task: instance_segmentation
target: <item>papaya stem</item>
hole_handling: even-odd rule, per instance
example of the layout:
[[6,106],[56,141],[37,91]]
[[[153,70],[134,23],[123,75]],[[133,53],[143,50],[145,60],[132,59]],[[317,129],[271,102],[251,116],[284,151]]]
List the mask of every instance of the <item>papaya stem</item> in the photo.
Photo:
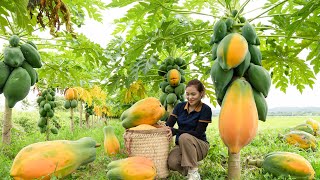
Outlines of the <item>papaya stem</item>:
[[50,129],[50,118],[48,117],[46,117],[47,122],[47,126],[46,129],[47,127],[46,132],[46,141],[49,141]]
[[70,108],[70,120],[71,122],[70,127],[72,133],[74,130],[74,126],[73,113],[73,108]]
[[238,12],[234,18],[235,19],[237,19],[240,14],[240,12],[241,14],[244,8],[249,2],[251,0],[245,0],[247,1],[243,4],[241,6]]
[[275,8],[280,5],[288,1],[289,0],[285,0],[283,1],[278,3],[273,6],[272,6],[266,10],[255,17],[247,21],[250,22],[258,18],[264,14]]
[[289,38],[300,39],[304,39],[314,41],[320,41],[320,39],[316,39],[313,37],[308,37],[294,36],[279,35],[259,35],[259,37],[278,37]]
[[215,16],[211,14],[202,13],[193,11],[182,10],[172,9],[167,7],[160,3],[155,3],[157,4],[163,8],[168,10],[171,11],[172,11],[183,14],[196,14],[200,15],[209,16],[216,18],[220,18],[217,16]]
[[260,168],[262,167],[263,160],[257,159],[258,160],[247,159],[246,164],[248,165],[252,165],[257,167]]
[[187,31],[183,33],[177,35],[172,38],[174,39],[180,36],[191,33],[198,32],[213,32],[213,29],[203,29],[201,30],[197,30]]
[[83,111],[83,107],[82,102],[84,101],[80,100],[80,106],[79,115],[80,113],[79,123],[80,129],[82,126],[82,119]]
[[101,146],[101,144],[99,143],[95,145],[96,148]]
[[2,135],[2,143],[5,144],[9,145],[11,142],[11,137],[12,121],[12,108],[9,108],[8,103],[6,98],[5,101],[5,107],[3,116],[3,120]]
[[238,153],[232,154],[234,153],[230,153],[230,151],[228,151],[228,156],[229,154],[228,161],[228,180],[240,180],[241,174],[240,157],[240,152]]

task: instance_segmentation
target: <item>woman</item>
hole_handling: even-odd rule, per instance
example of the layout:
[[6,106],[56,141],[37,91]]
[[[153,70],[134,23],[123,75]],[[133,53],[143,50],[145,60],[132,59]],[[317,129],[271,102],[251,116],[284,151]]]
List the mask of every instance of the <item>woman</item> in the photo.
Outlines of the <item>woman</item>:
[[[208,125],[211,121],[212,113],[211,108],[206,104],[201,101],[205,94],[205,87],[199,80],[196,79],[189,81],[186,87],[186,96],[187,102],[182,102],[177,104],[169,118],[165,124],[170,127],[173,136],[176,135],[175,147],[170,151],[168,159],[168,165],[170,170],[178,171],[185,176],[187,175],[189,180],[201,179],[198,170],[197,162],[205,158],[209,149],[209,144],[206,138],[206,129]],[[173,128],[176,122],[178,125],[178,129]]]

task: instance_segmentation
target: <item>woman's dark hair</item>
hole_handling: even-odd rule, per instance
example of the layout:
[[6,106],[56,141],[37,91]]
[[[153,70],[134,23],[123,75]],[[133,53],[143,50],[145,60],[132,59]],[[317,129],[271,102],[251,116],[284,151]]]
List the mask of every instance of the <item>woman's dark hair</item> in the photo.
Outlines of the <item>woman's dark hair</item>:
[[195,86],[198,91],[200,92],[204,92],[205,94],[205,88],[202,82],[197,79],[192,79],[194,80],[190,80],[187,84],[186,87],[193,86]]

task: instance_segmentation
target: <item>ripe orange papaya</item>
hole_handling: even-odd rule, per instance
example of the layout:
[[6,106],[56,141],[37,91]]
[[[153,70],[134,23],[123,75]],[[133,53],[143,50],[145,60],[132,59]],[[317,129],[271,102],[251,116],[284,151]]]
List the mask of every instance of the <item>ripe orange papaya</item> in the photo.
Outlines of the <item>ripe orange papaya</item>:
[[59,140],[42,142],[31,144],[25,147],[18,153],[13,162],[10,172],[10,176],[16,179],[30,180],[33,179],[40,179],[49,180],[51,175],[53,175],[59,178],[62,178],[70,174],[76,170],[79,166],[84,165],[91,162],[95,160],[96,156],[96,149],[99,145],[96,144],[96,141],[89,137],[85,137],[75,141],[63,140]]
[[152,125],[154,124],[161,119],[161,118],[165,113],[165,109],[159,100],[159,99],[152,97],[148,97],[137,102],[121,114],[120,120],[122,120],[122,126],[127,129],[128,128],[134,127],[141,124],[147,124]]
[[315,172],[311,164],[302,156],[298,154],[289,152],[271,152],[265,156],[263,160],[249,160],[248,163],[250,165],[254,165],[258,167],[262,167],[265,171],[276,176],[281,176],[286,178],[295,179],[315,179]]
[[312,148],[310,149],[315,150],[317,146],[317,141],[315,137],[311,134],[303,131],[295,130],[293,131],[291,131],[284,135],[284,140],[289,144],[297,146],[303,149],[307,149]]
[[181,76],[180,72],[176,69],[172,69],[168,71],[167,76],[167,80],[171,86],[175,87],[179,85],[181,80]]
[[112,126],[108,125],[103,128],[104,136],[104,149],[107,155],[109,156],[113,156],[120,152],[120,145],[119,141],[114,132],[114,128]]
[[219,44],[217,50],[217,56],[219,63],[223,70],[228,70],[232,68],[234,68],[241,64],[243,62],[248,51],[248,44],[246,40],[243,36],[238,33],[231,33],[223,38]]
[[76,93],[77,91],[72,88],[67,88],[64,93],[64,96],[66,100],[72,100],[77,98],[77,94]]
[[153,162],[149,159],[145,157],[140,156],[136,156],[134,157],[130,157],[123,159],[113,161],[109,163],[107,167],[108,171],[107,174],[107,178],[113,180],[113,179],[126,180],[154,180],[156,176],[156,168]]
[[224,143],[228,148],[230,153],[239,153],[242,147],[243,147],[250,143],[255,136],[258,128],[258,114],[252,90],[251,85],[246,81],[242,78],[238,78],[232,82],[227,91],[223,100],[220,112],[219,119],[219,131],[221,138]]

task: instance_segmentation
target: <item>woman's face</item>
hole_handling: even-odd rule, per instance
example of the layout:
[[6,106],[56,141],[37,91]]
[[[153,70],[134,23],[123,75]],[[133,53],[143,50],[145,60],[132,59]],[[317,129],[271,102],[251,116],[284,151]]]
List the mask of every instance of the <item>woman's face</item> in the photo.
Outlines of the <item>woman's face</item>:
[[195,86],[190,86],[186,88],[186,97],[188,101],[191,106],[195,106],[196,105],[200,102],[203,95],[203,93],[200,93]]

